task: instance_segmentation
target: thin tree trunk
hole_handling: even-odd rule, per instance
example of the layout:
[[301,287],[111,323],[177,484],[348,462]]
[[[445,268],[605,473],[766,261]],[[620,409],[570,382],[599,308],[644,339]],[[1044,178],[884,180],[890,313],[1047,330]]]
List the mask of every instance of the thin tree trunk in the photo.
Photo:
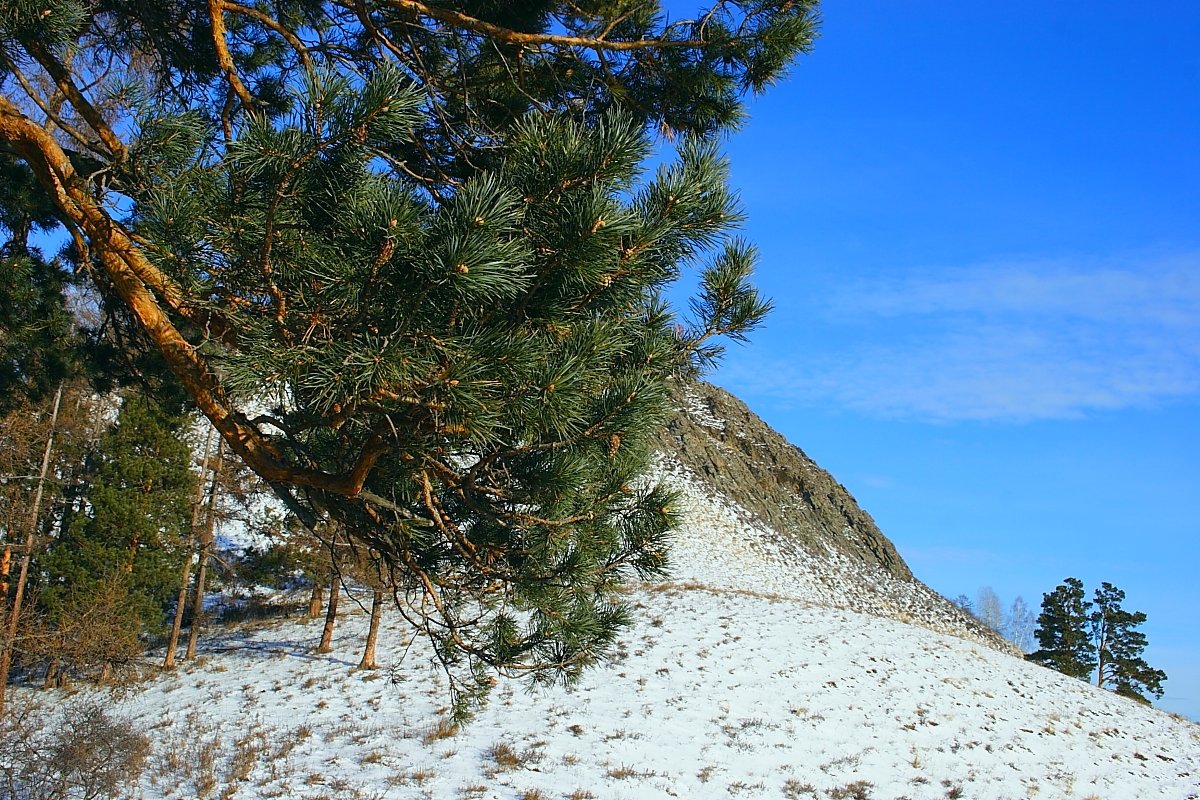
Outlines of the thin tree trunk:
[[207,432],[204,448],[201,469],[201,475],[194,498],[190,528],[191,534],[182,570],[176,608],[164,658],[163,669],[168,670],[175,668],[175,658],[184,615],[191,575],[192,559],[198,540],[198,528],[209,464],[209,454],[213,431],[210,425]]
[[375,659],[376,645],[383,604],[383,590],[377,587],[373,593],[369,627],[363,656],[359,665],[359,669],[376,669],[378,665]]
[[340,592],[340,577],[334,568],[330,583],[329,592],[330,596],[328,601],[324,626],[320,642],[316,651],[318,653],[327,653],[332,651],[331,646],[335,623]]
[[55,396],[50,422],[50,428],[42,459],[32,507],[28,522],[26,539],[17,581],[15,593],[7,622],[2,650],[0,650],[0,714],[4,710],[7,685],[10,671],[15,639],[40,511],[56,431],[57,419],[64,386],[60,383]]
[[190,584],[193,549],[189,546],[181,571],[179,589],[177,595],[177,602],[167,643],[162,668],[164,670],[173,670],[176,665],[176,652],[180,635],[189,586]]
[[192,607],[193,613],[184,658],[190,660],[196,657],[199,633],[204,614],[203,605],[204,591],[207,574],[208,548],[202,546],[194,590]]
[[219,474],[223,465],[224,439],[218,439],[215,464],[213,470],[207,513],[204,529],[201,533],[199,561],[192,607],[193,612],[185,658],[195,659],[199,633],[204,617],[203,601],[207,574],[207,565],[211,555],[214,539]]
[[320,615],[324,602],[324,585],[318,581],[314,581],[308,607],[307,615],[309,619],[314,619]]

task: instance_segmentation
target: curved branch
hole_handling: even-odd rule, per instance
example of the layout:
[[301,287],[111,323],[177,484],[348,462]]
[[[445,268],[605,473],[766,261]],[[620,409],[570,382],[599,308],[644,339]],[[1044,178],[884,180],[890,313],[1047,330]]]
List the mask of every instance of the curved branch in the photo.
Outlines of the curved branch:
[[11,60],[4,58],[4,66],[10,73],[14,75],[24,91],[45,115],[48,121],[52,123],[86,149],[102,155],[100,151],[96,150],[94,142],[88,140],[86,136],[80,131],[66,122],[39,94],[27,76]]
[[225,73],[232,88],[247,109],[254,108],[254,99],[238,75],[233,59],[228,47],[227,36],[227,30],[224,19],[224,3],[219,0],[209,0],[208,5],[214,43],[218,64]]
[[523,32],[510,29],[453,10],[431,6],[416,0],[386,0],[387,4],[397,9],[421,15],[510,44],[539,45],[550,45],[568,47],[579,47],[596,51],[619,51],[623,52],[666,47],[673,48],[698,48],[707,44],[701,39],[643,39],[632,41],[611,41],[601,37],[595,38]]
[[311,71],[313,67],[312,61],[307,48],[296,34],[268,15],[256,9],[225,0],[218,0],[217,4],[222,10],[246,16],[256,20],[278,34],[290,45],[300,58],[306,69]]
[[22,46],[46,71],[59,89],[80,115],[96,133],[115,161],[123,161],[127,152],[124,144],[104,119],[99,110],[90,102],[73,82],[66,69],[39,41],[22,41]]
[[56,206],[91,242],[93,255],[105,270],[119,296],[161,354],[169,368],[230,447],[244,459],[248,466],[267,481],[291,484],[351,497],[356,496],[387,447],[381,438],[373,435],[362,449],[352,468],[339,475],[289,464],[277,446],[230,403],[219,378],[177,328],[144,278],[160,274],[138,246],[90,195],[87,183],[76,171],[66,153],[52,136],[5,97],[0,96],[0,140],[9,144],[26,161]]

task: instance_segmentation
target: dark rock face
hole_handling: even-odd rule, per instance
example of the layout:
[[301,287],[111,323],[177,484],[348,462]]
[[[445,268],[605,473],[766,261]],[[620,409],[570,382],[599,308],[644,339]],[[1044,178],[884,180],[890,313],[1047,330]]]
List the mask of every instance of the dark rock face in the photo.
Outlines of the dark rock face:
[[811,550],[829,545],[853,559],[876,565],[900,580],[911,580],[913,575],[892,544],[843,486],[798,448],[768,426],[741,401],[724,390],[706,383],[691,383],[676,390],[676,405],[680,410],[660,434],[660,448],[707,482],[717,491],[734,500],[773,529]]
[[[695,562],[698,548],[733,547],[727,554],[700,553],[701,558],[736,559],[733,550],[772,571],[777,591],[811,602],[896,619],[970,640],[1019,656],[1015,647],[915,578],[892,544],[846,490],[833,477],[753,414],[741,401],[717,387],[697,382],[676,388],[676,412],[657,437],[664,461],[657,476],[678,487],[692,479],[702,490],[683,511],[681,529],[687,533],[675,546],[681,561]],[[720,545],[707,532],[722,530],[729,534],[732,526],[733,538]],[[720,509],[730,510],[742,520],[732,523]],[[681,479],[679,469],[691,478]]]

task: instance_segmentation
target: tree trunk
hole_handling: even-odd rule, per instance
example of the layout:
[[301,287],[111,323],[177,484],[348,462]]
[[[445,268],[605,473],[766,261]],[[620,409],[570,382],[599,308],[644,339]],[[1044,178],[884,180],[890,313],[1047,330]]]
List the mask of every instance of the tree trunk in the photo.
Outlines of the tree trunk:
[[329,590],[329,595],[324,626],[320,642],[316,651],[318,653],[326,653],[331,652],[332,648],[331,644],[333,635],[340,591],[340,578],[335,569],[331,578]]
[[375,659],[376,645],[383,604],[383,589],[376,588],[373,593],[369,627],[363,656],[359,665],[359,669],[376,669],[378,665]]
[[201,474],[193,504],[191,522],[191,535],[182,569],[176,608],[164,658],[163,669],[168,670],[175,668],[175,658],[184,615],[191,575],[192,559],[199,538],[198,529],[209,463],[209,454],[213,430],[209,427],[206,437],[201,466]]
[[168,637],[162,670],[174,670],[176,663],[176,652],[178,644],[191,576],[192,549],[188,548],[181,571],[179,590],[177,594],[177,603],[170,632]]
[[60,686],[59,659],[55,658],[48,663],[43,683],[43,689],[50,689]]
[[315,619],[320,615],[324,602],[324,585],[318,581],[314,581],[308,607],[307,615],[309,619]]
[[50,428],[41,463],[38,481],[28,522],[26,539],[17,581],[15,593],[7,622],[3,646],[0,650],[0,714],[4,710],[7,684],[11,666],[14,644],[35,537],[54,440],[59,409],[63,392],[63,386],[60,382],[54,401],[50,422]]
[[200,556],[192,603],[193,614],[188,637],[184,658],[190,660],[196,657],[199,633],[204,614],[203,605],[204,592],[207,574],[207,564],[209,553],[207,547],[201,546]]
[[206,520],[200,535],[199,561],[192,606],[193,613],[185,655],[186,659],[195,659],[199,633],[204,617],[203,601],[207,574],[207,565],[211,555],[214,539],[219,474],[223,465],[224,439],[218,439],[215,463],[212,476]]

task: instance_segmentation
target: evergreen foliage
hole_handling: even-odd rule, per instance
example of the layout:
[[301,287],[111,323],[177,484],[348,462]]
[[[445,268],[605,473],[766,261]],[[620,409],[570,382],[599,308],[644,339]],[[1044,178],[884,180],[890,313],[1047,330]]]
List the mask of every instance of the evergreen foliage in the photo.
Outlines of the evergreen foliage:
[[178,435],[186,419],[163,408],[152,399],[132,394],[125,398],[114,426],[100,439],[89,460],[89,480],[82,508],[64,520],[63,532],[37,561],[39,607],[48,657],[62,656],[77,667],[101,666],[126,660],[141,650],[139,635],[161,630],[165,609],[174,594],[180,562],[192,555],[185,545],[190,539],[190,504],[198,478],[190,467],[192,456],[188,443]]
[[72,371],[76,346],[71,316],[66,307],[66,289],[72,282],[60,260],[48,260],[30,240],[36,230],[50,230],[58,224],[54,210],[27,165],[0,153],[0,255],[0,415],[20,406],[47,397]]
[[1168,678],[1163,671],[1150,667],[1142,655],[1148,642],[1145,634],[1135,629],[1147,620],[1143,612],[1128,612],[1120,607],[1126,594],[1106,581],[1094,592],[1093,609],[1090,619],[1092,636],[1096,645],[1097,659],[1097,684],[1111,688],[1117,693],[1143,702],[1149,702],[1146,695],[1150,694],[1158,698],[1163,695],[1162,682]]
[[[656,2],[529,3],[283,0],[270,4],[0,0],[0,151],[34,179],[34,194],[73,237],[72,256],[109,313],[110,340],[125,354],[153,351],[223,438],[311,530],[336,525],[384,560],[399,604],[414,625],[431,636],[466,700],[487,689],[487,667],[566,681],[604,654],[627,616],[614,591],[621,581],[665,568],[671,496],[638,480],[648,458],[647,436],[664,417],[668,381],[700,372],[757,324],[769,308],[749,284],[755,249],[732,234],[740,216],[714,136],[741,123],[741,96],[767,88],[815,38],[816,2],[721,0],[685,19],[666,14]],[[685,267],[702,269],[701,292],[682,318],[661,295]],[[656,132],[675,142],[678,150],[654,175],[641,174]],[[98,516],[80,536],[107,536]],[[127,358],[150,381],[152,364]],[[1,206],[17,205],[9,187]]]
[[1096,649],[1088,631],[1089,609],[1082,582],[1075,578],[1068,578],[1053,591],[1044,595],[1035,633],[1039,649],[1027,656],[1029,660],[1076,678],[1087,680],[1096,666]]
[[1145,613],[1124,611],[1121,606],[1125,596],[1123,591],[1104,581],[1096,591],[1092,601],[1086,601],[1082,581],[1069,577],[1053,593],[1045,594],[1035,634],[1040,646],[1028,659],[1077,678],[1088,680],[1094,673],[1097,685],[1142,702],[1148,702],[1147,693],[1161,698],[1163,692],[1161,684],[1168,678],[1163,671],[1150,667],[1142,656],[1147,643],[1145,634],[1135,629],[1147,620]]

